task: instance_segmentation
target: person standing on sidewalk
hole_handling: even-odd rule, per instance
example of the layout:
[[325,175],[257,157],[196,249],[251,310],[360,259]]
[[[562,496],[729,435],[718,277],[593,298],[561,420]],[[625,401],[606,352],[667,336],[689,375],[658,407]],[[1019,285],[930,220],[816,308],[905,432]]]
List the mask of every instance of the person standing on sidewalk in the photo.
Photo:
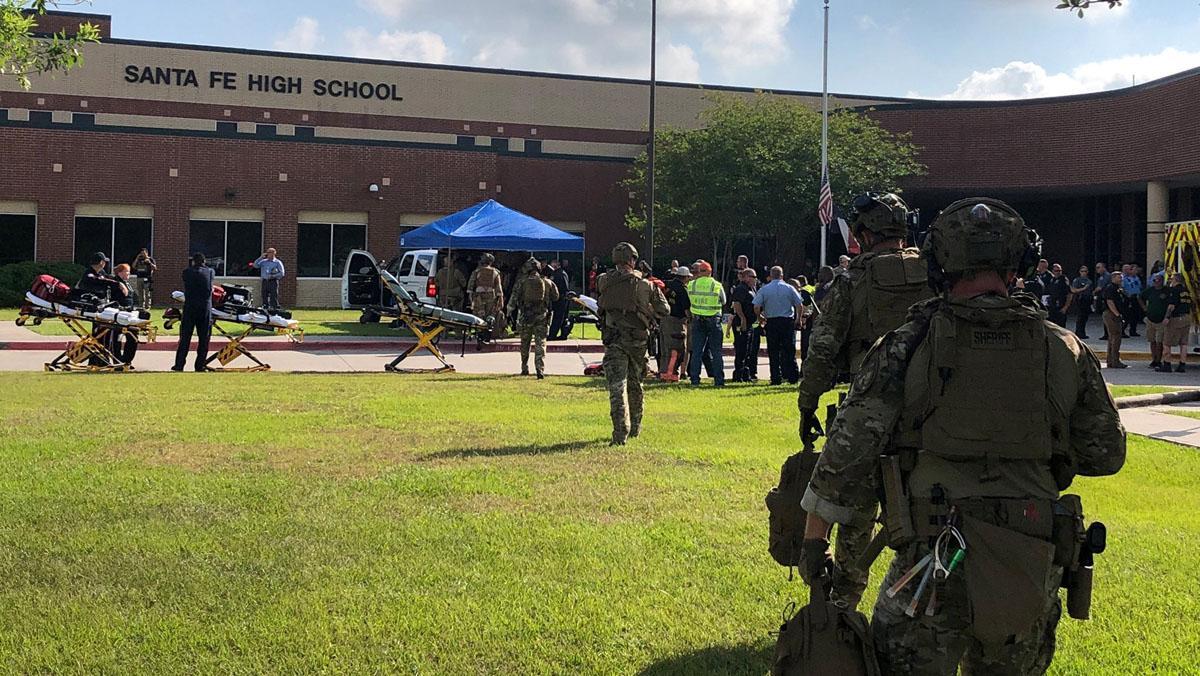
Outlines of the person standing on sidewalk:
[[566,321],[570,304],[569,291],[569,278],[564,266],[565,261],[557,260],[552,260],[549,265],[551,269],[550,280],[557,289],[558,295],[552,306],[552,317],[547,340],[554,341],[567,340],[570,329]]
[[1089,268],[1083,264],[1079,269],[1077,277],[1072,281],[1070,291],[1072,300],[1071,304],[1075,309],[1076,318],[1075,327],[1075,333],[1079,338],[1084,340],[1088,339],[1087,330],[1087,324],[1091,313],[1093,301],[1093,283],[1089,276]]
[[1167,310],[1167,328],[1164,342],[1165,352],[1160,370],[1165,371],[1170,371],[1169,360],[1173,349],[1178,346],[1178,360],[1174,371],[1183,373],[1186,369],[1187,357],[1187,343],[1191,327],[1191,308],[1192,300],[1188,289],[1181,273],[1174,273],[1171,278],[1171,285],[1169,289],[1169,304]]
[[679,382],[680,371],[687,371],[687,317],[690,307],[686,286],[691,277],[690,269],[686,266],[676,266],[672,271],[673,276],[665,282],[664,294],[669,306],[669,313],[660,320],[659,325],[661,350],[667,355],[664,367],[660,369],[660,378],[666,382]]
[[193,331],[198,336],[198,343],[194,368],[199,372],[207,371],[207,358],[212,322],[211,317],[214,270],[205,265],[206,259],[202,253],[194,253],[189,267],[182,272],[184,303],[181,315],[179,338],[174,365],[171,370],[179,372],[184,370]]
[[[1171,290],[1165,286],[1163,274],[1154,274],[1150,280],[1150,285],[1142,293],[1138,300],[1141,306],[1146,325],[1146,337],[1150,346],[1152,358],[1149,368],[1157,368],[1163,365],[1163,350],[1165,335],[1169,324],[1167,312],[1170,301]],[[1170,371],[1169,364],[1165,370]]]
[[732,291],[730,304],[733,317],[732,327],[735,351],[733,377],[733,382],[756,382],[758,359],[761,343],[759,324],[754,308],[754,299],[757,286],[757,274],[753,268],[746,267],[739,271],[738,283]]
[[1062,267],[1059,263],[1054,263],[1049,274],[1044,281],[1047,311],[1050,321],[1064,328],[1066,327],[1068,309],[1071,297],[1070,290],[1070,284],[1064,275]]
[[727,301],[722,283],[712,278],[712,265],[701,259],[696,264],[696,277],[687,284],[687,291],[690,303],[691,321],[689,326],[691,351],[688,373],[691,384],[697,387],[700,383],[701,368],[706,356],[712,366],[712,374],[715,386],[723,388],[725,379],[722,349],[722,309]]
[[795,338],[796,319],[803,311],[803,301],[797,290],[783,280],[783,267],[775,266],[770,269],[770,281],[754,297],[755,313],[765,321],[771,380],[771,385],[780,385],[785,380],[793,386],[799,382],[799,369],[796,361]]
[[279,285],[285,274],[284,264],[276,256],[276,249],[268,248],[259,258],[254,261],[253,266],[259,270],[263,289],[263,307],[272,310],[279,309]]
[[1107,338],[1107,355],[1106,364],[1108,368],[1125,368],[1129,366],[1120,361],[1120,350],[1123,334],[1123,307],[1125,303],[1121,272],[1113,272],[1109,278],[1110,284],[1103,289],[1100,296],[1103,307],[1103,321]]

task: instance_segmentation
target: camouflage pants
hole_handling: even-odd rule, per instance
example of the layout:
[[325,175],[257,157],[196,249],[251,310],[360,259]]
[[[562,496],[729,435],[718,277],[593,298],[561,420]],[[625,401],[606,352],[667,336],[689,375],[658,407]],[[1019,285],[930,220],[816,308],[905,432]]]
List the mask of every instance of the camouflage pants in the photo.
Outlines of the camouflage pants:
[[646,373],[646,342],[643,337],[633,340],[607,341],[602,363],[609,393],[610,411],[613,426],[612,439],[614,443],[624,443],[630,434],[640,430],[643,408],[643,379]]
[[870,543],[873,532],[873,522],[862,526],[838,525],[836,534],[835,559],[836,566],[833,581],[833,593],[835,598],[846,601],[851,608],[856,607],[869,581],[869,571],[859,571],[856,565]]
[[538,374],[544,373],[544,361],[546,341],[548,335],[550,315],[547,311],[539,314],[523,314],[521,319],[520,336],[521,374],[527,374],[531,343],[533,347],[535,369]]
[[[931,584],[923,596],[915,619],[904,614],[920,577],[891,599],[882,592],[892,585],[921,557],[927,553],[928,547],[911,547],[896,557],[884,579],[872,619],[872,631],[883,673],[892,675],[953,676],[961,665],[963,675],[1022,675],[1043,674],[1051,664],[1056,644],[1055,632],[1062,611],[1057,591],[1062,568],[1052,567],[1044,587],[1046,603],[1045,611],[1028,637],[995,648],[989,653],[972,633],[972,613],[962,573],[957,572],[941,584]],[[936,611],[931,617],[924,614],[931,591],[936,585],[938,599]]]
[[498,306],[498,296],[493,292],[479,293],[472,294],[471,301],[471,309],[473,314],[482,318],[495,317],[498,323],[504,309]]

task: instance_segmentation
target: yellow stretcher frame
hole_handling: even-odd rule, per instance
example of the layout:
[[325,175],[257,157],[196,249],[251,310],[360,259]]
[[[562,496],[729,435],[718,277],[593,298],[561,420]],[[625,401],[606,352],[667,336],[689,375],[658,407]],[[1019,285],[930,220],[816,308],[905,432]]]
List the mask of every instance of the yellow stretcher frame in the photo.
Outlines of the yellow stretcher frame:
[[[270,371],[271,366],[258,359],[249,348],[244,345],[244,340],[256,331],[268,331],[280,335],[286,335],[292,343],[303,343],[304,331],[300,326],[294,329],[278,327],[268,327],[238,322],[228,322],[244,328],[244,330],[231,332],[226,330],[222,325],[225,320],[213,318],[212,329],[228,340],[227,344],[217,351],[210,354],[205,361],[207,371],[224,372],[259,372]],[[232,367],[228,365],[240,357],[244,357],[252,361],[254,365]],[[164,327],[169,330],[179,319],[174,318],[164,320]],[[217,362],[220,366],[212,366],[212,362]]]
[[[432,319],[419,318],[409,315],[401,314],[396,318],[408,327],[417,338],[417,343],[410,346],[395,359],[384,367],[385,371],[399,373],[414,373],[418,372],[449,373],[455,372],[455,367],[446,360],[444,355],[437,344],[438,339],[446,330],[446,326]],[[406,369],[398,368],[399,364],[420,349],[425,349],[442,363],[442,367],[433,369]]]
[[[108,338],[116,331],[118,335],[129,335],[139,342],[151,343],[156,341],[157,329],[153,325],[131,326],[89,318],[46,313],[19,314],[15,324],[23,327],[32,316],[34,325],[40,325],[45,318],[53,317],[61,320],[78,339],[69,343],[65,350],[49,362],[44,363],[44,371],[52,372],[124,373],[135,370],[132,364],[126,364],[117,357],[108,346]],[[89,330],[84,323],[92,324]],[[97,364],[92,361],[103,362]]]
[[1178,271],[1182,274],[1185,286],[1193,299],[1191,306],[1192,325],[1200,325],[1200,288],[1200,221],[1185,221],[1166,224],[1164,264],[1168,274]]

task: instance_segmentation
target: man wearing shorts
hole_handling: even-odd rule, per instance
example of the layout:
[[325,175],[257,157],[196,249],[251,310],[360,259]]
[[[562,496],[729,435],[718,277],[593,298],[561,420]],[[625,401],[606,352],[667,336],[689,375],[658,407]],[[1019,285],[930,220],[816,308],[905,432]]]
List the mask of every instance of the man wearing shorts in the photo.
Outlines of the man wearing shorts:
[[1166,371],[1170,370],[1169,362],[1172,350],[1177,346],[1179,355],[1174,371],[1183,373],[1186,369],[1187,351],[1187,341],[1191,326],[1191,305],[1192,301],[1189,291],[1184,283],[1183,274],[1175,273],[1171,278],[1169,301],[1167,312],[1167,328],[1164,340],[1165,352],[1160,370]]
[[[1167,324],[1167,310],[1172,291],[1165,285],[1164,273],[1152,275],[1151,285],[1144,290],[1138,300],[1143,311],[1146,324],[1146,336],[1150,346],[1152,358],[1149,368],[1163,368],[1163,347]],[[1165,370],[1170,371],[1169,364]]]

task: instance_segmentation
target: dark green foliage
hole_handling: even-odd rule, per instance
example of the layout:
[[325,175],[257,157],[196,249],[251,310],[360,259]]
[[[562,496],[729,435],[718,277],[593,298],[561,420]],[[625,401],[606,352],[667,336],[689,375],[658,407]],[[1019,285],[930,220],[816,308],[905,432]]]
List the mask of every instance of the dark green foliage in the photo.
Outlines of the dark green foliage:
[[73,287],[82,276],[85,267],[72,262],[57,262],[53,263],[26,261],[23,262],[0,266],[0,307],[19,306],[25,302],[25,294],[30,288],[35,277],[42,274],[48,274],[57,278]]

